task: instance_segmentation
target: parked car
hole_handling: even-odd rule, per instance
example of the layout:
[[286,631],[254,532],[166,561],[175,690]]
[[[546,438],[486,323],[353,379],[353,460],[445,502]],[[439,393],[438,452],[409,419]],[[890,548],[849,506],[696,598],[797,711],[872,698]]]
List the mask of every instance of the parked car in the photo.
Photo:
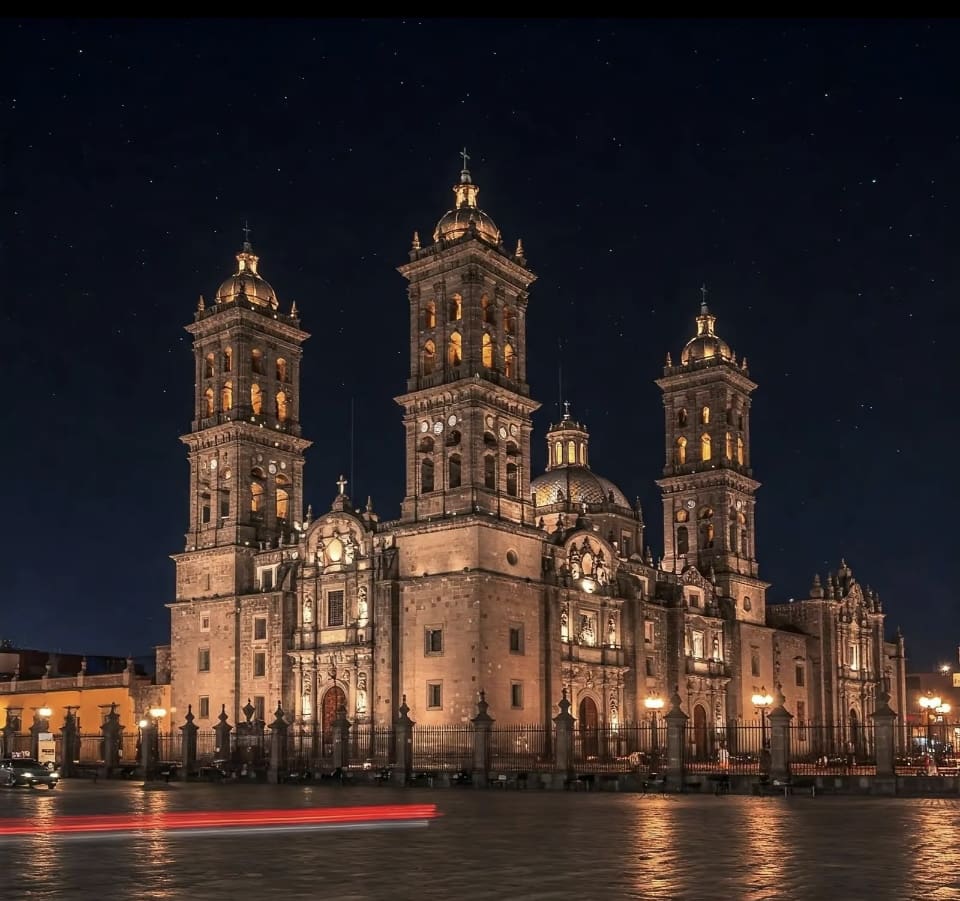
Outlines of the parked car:
[[35,787],[39,785],[45,785],[49,789],[55,788],[59,781],[59,772],[51,765],[44,764],[32,758],[18,757],[0,759],[0,784],[7,787],[22,786]]

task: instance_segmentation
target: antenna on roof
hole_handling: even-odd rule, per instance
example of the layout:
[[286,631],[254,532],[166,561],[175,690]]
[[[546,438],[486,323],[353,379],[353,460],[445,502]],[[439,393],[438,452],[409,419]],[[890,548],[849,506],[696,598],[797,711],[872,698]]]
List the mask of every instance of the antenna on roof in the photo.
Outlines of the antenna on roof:
[[562,369],[562,338],[558,336],[558,416],[562,417],[563,407]]

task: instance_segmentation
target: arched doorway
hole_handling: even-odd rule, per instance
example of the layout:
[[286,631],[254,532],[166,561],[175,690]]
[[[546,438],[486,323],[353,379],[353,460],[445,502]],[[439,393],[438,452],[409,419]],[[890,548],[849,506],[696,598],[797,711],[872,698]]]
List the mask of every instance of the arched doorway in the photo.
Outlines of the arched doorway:
[[346,697],[344,691],[338,686],[333,686],[323,695],[321,710],[321,727],[322,741],[325,752],[329,748],[332,752],[332,725],[336,717],[337,711],[341,705],[346,707]]
[[698,703],[694,708],[693,727],[693,758],[697,760],[703,760],[707,758],[708,750],[708,740],[707,717],[705,708]]
[[598,756],[599,750],[598,730],[599,724],[599,713],[597,705],[592,697],[584,697],[581,701],[579,707],[579,725],[582,753],[584,758]]

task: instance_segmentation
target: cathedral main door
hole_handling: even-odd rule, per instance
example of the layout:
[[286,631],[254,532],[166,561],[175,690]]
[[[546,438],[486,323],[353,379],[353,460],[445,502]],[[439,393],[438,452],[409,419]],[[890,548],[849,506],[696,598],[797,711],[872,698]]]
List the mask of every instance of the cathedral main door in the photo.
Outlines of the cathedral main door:
[[595,701],[589,697],[584,697],[579,706],[579,723],[582,753],[584,757],[596,757],[599,753],[599,738],[598,734],[599,720],[599,712]]
[[332,725],[336,717],[338,708],[342,705],[346,708],[346,695],[339,686],[334,686],[327,691],[323,697],[321,711],[321,723],[322,741],[324,749],[332,748]]

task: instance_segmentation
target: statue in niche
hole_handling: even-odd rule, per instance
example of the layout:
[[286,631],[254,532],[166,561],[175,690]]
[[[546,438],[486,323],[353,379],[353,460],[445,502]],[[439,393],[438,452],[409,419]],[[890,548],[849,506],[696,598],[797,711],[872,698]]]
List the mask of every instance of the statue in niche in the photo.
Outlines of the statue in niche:
[[359,715],[365,714],[367,709],[367,680],[366,673],[361,671],[358,675],[356,695],[356,713]]
[[596,642],[596,635],[593,617],[585,615],[580,615],[580,623],[579,636],[581,643],[591,646],[594,646]]
[[616,645],[616,625],[614,616],[612,614],[608,620],[608,643],[611,647]]
[[581,555],[575,545],[572,545],[568,555],[568,561],[571,578],[575,580],[580,579],[582,574],[581,563]]
[[311,623],[313,618],[313,612],[312,599],[308,594],[305,598],[303,608],[303,623]]
[[599,585],[603,586],[608,583],[608,573],[603,552],[602,549],[597,552],[596,561],[594,567],[594,574]]
[[311,689],[308,681],[303,687],[302,702],[302,715],[305,719],[312,715],[312,708]]
[[367,586],[361,586],[358,588],[357,607],[358,612],[357,616],[359,625],[364,626],[368,621],[368,611]]
[[712,655],[715,660],[720,660],[720,647],[719,638],[716,636],[714,636],[712,642]]
[[326,546],[324,540],[320,539],[317,544],[316,555],[316,563],[323,566],[326,564],[326,552],[325,554]]
[[610,692],[609,708],[610,712],[609,717],[610,725],[616,727],[619,723],[619,710],[617,697],[615,692]]
[[567,606],[563,604],[560,614],[560,621],[561,641],[569,641],[569,615]]

